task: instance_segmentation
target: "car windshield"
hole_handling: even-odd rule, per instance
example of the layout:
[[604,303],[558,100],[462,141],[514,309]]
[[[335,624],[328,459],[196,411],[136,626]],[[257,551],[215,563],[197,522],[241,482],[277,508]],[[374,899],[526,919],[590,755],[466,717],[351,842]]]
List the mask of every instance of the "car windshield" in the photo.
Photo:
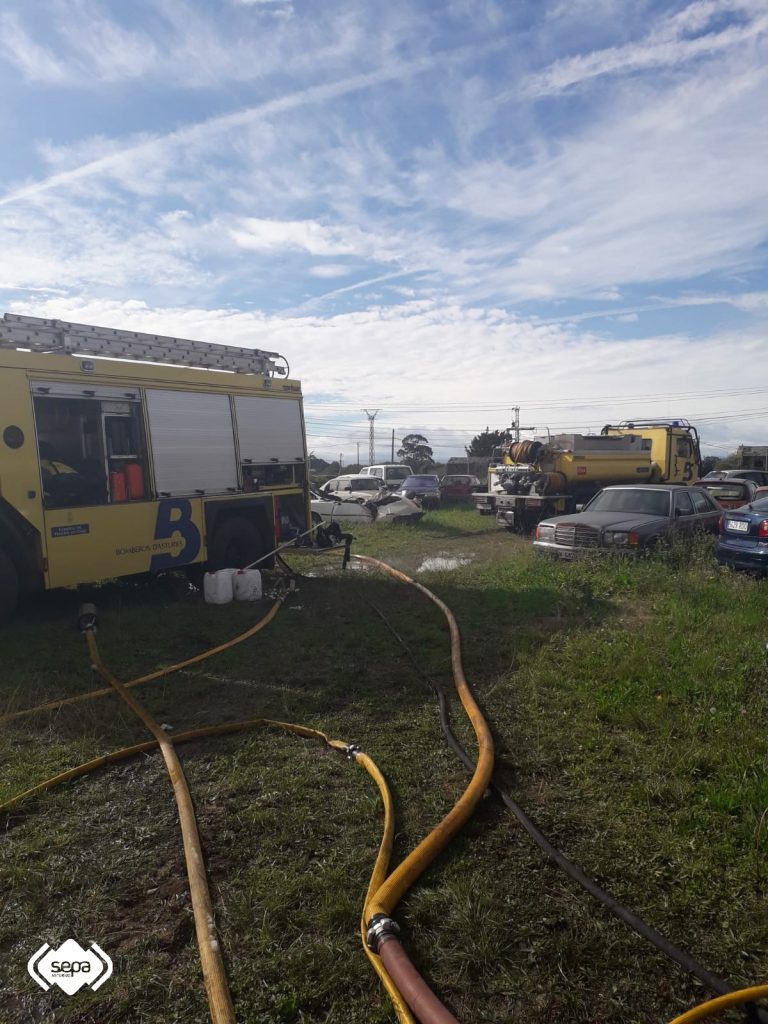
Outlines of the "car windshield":
[[724,481],[721,483],[711,483],[703,484],[710,494],[717,499],[730,500],[741,499],[747,497],[749,492],[747,486],[742,484]]
[[750,507],[755,510],[762,513],[768,511],[768,494],[758,498],[751,503]]
[[394,480],[404,480],[411,475],[408,467],[400,467],[396,466],[394,467],[388,467],[387,477]]
[[412,485],[421,486],[436,486],[438,483],[438,479],[436,475],[412,475],[408,478],[407,483],[410,487]]
[[669,492],[627,488],[614,490],[605,490],[600,493],[589,503],[588,511],[605,511],[626,512],[664,516],[669,516]]

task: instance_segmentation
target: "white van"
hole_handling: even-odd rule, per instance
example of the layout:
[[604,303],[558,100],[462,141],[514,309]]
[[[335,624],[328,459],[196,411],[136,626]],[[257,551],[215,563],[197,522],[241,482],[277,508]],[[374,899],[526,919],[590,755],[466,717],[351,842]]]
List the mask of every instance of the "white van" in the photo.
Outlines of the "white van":
[[359,474],[350,474],[337,477],[329,481],[319,489],[324,495],[332,495],[341,499],[364,500],[372,500],[386,492],[384,482],[376,477]]
[[359,475],[362,476],[370,476],[379,478],[388,489],[395,489],[401,486],[402,482],[413,474],[410,467],[404,464],[382,464],[380,465],[366,466],[361,469]]

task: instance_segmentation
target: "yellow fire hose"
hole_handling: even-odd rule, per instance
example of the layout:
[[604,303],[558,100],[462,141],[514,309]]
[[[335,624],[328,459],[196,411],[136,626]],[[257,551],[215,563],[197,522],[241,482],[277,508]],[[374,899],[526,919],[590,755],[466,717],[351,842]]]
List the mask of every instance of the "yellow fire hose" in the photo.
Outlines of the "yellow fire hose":
[[367,939],[367,927],[370,916],[368,912],[369,903],[385,880],[391,857],[394,837],[394,814],[391,793],[384,777],[376,765],[366,754],[359,752],[355,757],[366,769],[378,786],[384,808],[384,828],[376,861],[372,872],[361,915],[360,930],[362,945],[368,959],[381,981],[393,1005],[400,1024],[416,1024],[415,1019],[379,957],[370,948]]
[[[382,838],[368,889],[368,895],[378,887],[386,874],[391,856],[394,831],[394,814],[391,794],[384,776],[370,757],[339,740],[333,739],[321,731],[298,724],[261,718],[208,726],[177,734],[173,739],[174,745],[208,737],[235,733],[258,727],[278,728],[308,739],[318,739],[332,749],[346,752],[362,765],[377,785],[384,808],[384,826]],[[153,739],[111,752],[69,769],[0,804],[0,813],[7,813],[26,800],[103,767],[158,748],[158,741]],[[417,1024],[380,961],[368,948],[365,937],[365,913],[361,918],[361,935],[363,948],[382,982],[402,1024]]]
[[[386,563],[368,556],[353,554],[356,560],[380,569],[402,582],[414,586],[438,606],[448,621],[451,639],[451,658],[455,685],[462,703],[472,723],[479,744],[479,755],[475,771],[465,792],[451,811],[382,884],[377,891],[367,897],[364,916],[369,921],[375,913],[390,913],[402,896],[468,819],[490,780],[493,768],[493,743],[489,728],[471,693],[463,673],[458,626],[450,609],[426,587]],[[733,992],[708,1001],[675,1018],[670,1024],[690,1024],[708,1018],[726,1008],[768,998],[768,985],[759,985]]]
[[672,1020],[669,1024],[691,1024],[711,1017],[730,1007],[752,1003],[758,1000],[768,998],[768,985],[759,985],[731,992],[698,1005]]
[[[191,665],[198,663],[239,644],[253,636],[272,621],[285,600],[285,595],[281,595],[276,600],[266,615],[250,628],[232,639],[178,663],[157,670],[123,684],[127,689],[157,680]],[[110,686],[67,698],[53,700],[33,707],[13,712],[0,717],[0,724],[32,715],[40,712],[57,710],[62,707],[110,695],[116,691]]]
[[178,810],[193,913],[204,981],[213,1024],[235,1024],[234,1009],[228,984],[214,918],[212,902],[208,885],[199,833],[190,790],[172,740],[129,692],[122,683],[113,676],[101,661],[94,634],[95,614],[90,625],[84,625],[84,632],[93,667],[102,678],[109,683],[144,725],[159,745],[171,782]]
[[[61,773],[46,780],[0,805],[0,812],[7,812],[25,800],[103,766],[153,749],[160,744],[157,738],[97,758]],[[250,638],[271,622],[284,602],[286,594],[278,597],[267,614],[252,627],[228,641],[182,661],[136,678],[122,684],[124,690],[159,679],[218,654]],[[379,887],[385,878],[391,856],[394,821],[391,797],[383,776],[370,758],[360,752],[356,755],[379,787],[385,811],[385,834],[369,887],[369,895]],[[330,746],[340,750],[345,745],[307,727],[263,719],[253,719],[245,722],[208,727],[179,734],[174,737],[174,743],[241,730],[264,724],[277,726],[302,736],[320,738]],[[0,717],[0,724],[32,715],[40,712],[57,710],[64,706],[110,695],[116,692],[114,686],[110,686],[71,697],[54,700]],[[364,949],[387,991],[402,1024],[415,1024],[414,1019],[380,961],[370,950],[365,939],[365,914],[363,914],[362,933]]]
[[[469,688],[462,667],[459,630],[450,608],[427,588],[386,563],[368,556],[352,555],[357,560],[381,570],[422,592],[440,609],[447,621],[450,633],[452,669],[457,692],[474,729],[479,748],[477,764],[469,784],[453,808],[388,877],[387,872],[392,850],[394,821],[391,796],[386,781],[374,762],[365,754],[312,728],[266,719],[257,719],[203,728],[180,734],[172,740],[128,692],[126,688],[157,679],[223,651],[255,634],[273,618],[284,599],[280,597],[262,620],[249,630],[230,641],[184,661],[123,684],[112,676],[100,659],[93,632],[86,628],[86,638],[95,670],[110,683],[110,687],[6,715],[1,722],[117,691],[152,734],[153,740],[107,754],[55,776],[0,805],[0,812],[9,810],[23,800],[107,764],[159,746],[168,768],[178,805],[202,967],[214,1024],[234,1024],[234,1015],[216,931],[191,797],[173,743],[241,730],[260,725],[282,728],[304,737],[320,739],[333,749],[344,750],[360,762],[378,786],[384,807],[384,830],[361,916],[361,935],[365,952],[388,993],[401,1024],[417,1023],[378,955],[369,948],[366,931],[374,915],[387,917],[413,884],[466,823],[489,784],[493,768],[493,742],[490,729]],[[768,984],[733,992],[702,1004],[675,1018],[670,1024],[692,1024],[730,1007],[768,997]]]
[[452,670],[457,693],[474,729],[479,748],[476,768],[464,792],[449,812],[368,899],[366,905],[368,920],[375,914],[389,915],[415,881],[444,849],[469,818],[489,785],[493,771],[494,755],[493,739],[488,725],[472,694],[463,671],[459,628],[449,607],[426,587],[384,562],[364,555],[352,555],[354,559],[382,570],[398,580],[414,587],[436,604],[446,618],[450,633]]
[[[421,591],[440,608],[447,620],[451,638],[451,658],[457,691],[478,737],[479,755],[476,770],[465,791],[450,812],[388,878],[386,873],[391,853],[391,837],[388,833],[389,799],[381,788],[384,781],[377,769],[372,775],[380,789],[385,805],[385,833],[364,906],[361,925],[366,953],[390,996],[401,1024],[412,1024],[414,1019],[378,956],[369,949],[364,931],[375,914],[388,916],[403,896],[467,821],[488,786],[493,767],[493,743],[490,731],[470,691],[463,672],[458,626],[449,608],[428,589],[382,561],[358,555],[356,559],[382,570]],[[168,764],[168,750],[174,754],[172,742],[126,691],[127,687],[156,679],[234,645],[266,625],[276,613],[281,601],[277,601],[266,617],[245,633],[225,644],[185,661],[124,684],[119,683],[100,662],[92,633],[87,636],[95,667],[110,684],[110,688],[43,705],[7,716],[4,720],[15,718],[117,691],[155,737]],[[205,929],[197,928],[202,950],[210,947]],[[10,802],[12,806],[25,796],[46,788],[49,784],[44,783]],[[94,766],[118,759],[119,755],[96,759]],[[197,833],[182,824],[182,830],[187,832],[186,845]],[[75,776],[65,772],[55,778],[62,781]],[[180,766],[168,769],[173,782],[175,769],[180,775]]]
[[[9,799],[0,805],[0,813],[7,813],[23,802],[70,781],[103,767],[158,748],[158,741],[153,739],[105,754],[60,773]],[[296,724],[261,718],[256,718],[237,722],[220,724],[203,727],[177,734],[173,738],[174,745],[198,739],[234,733],[262,726],[280,728],[305,738],[318,738],[334,749],[340,749],[338,745],[339,741],[333,741],[323,733],[317,730]]]

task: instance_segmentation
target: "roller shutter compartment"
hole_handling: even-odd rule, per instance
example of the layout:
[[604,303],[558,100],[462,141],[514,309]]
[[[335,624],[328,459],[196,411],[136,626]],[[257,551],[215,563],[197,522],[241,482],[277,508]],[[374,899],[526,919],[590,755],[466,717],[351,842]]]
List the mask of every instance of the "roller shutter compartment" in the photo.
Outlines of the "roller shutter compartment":
[[204,494],[227,492],[237,489],[238,481],[230,400],[228,395],[168,390],[147,390],[146,395],[156,487],[159,495]]

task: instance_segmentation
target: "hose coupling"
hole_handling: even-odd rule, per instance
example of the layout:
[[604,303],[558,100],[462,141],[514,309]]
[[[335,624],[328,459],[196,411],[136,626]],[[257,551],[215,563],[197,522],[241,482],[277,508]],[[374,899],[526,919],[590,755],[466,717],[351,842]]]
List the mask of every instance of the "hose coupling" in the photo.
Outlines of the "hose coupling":
[[397,937],[400,933],[400,929],[398,925],[392,918],[380,913],[373,916],[368,925],[366,933],[366,943],[371,951],[378,953],[380,946],[389,939]]
[[78,614],[78,624],[79,628],[82,633],[91,632],[96,632],[97,622],[97,610],[94,604],[90,603],[84,603],[80,608]]
[[355,760],[358,754],[362,752],[362,747],[358,744],[353,742],[346,745],[344,751],[348,760]]

